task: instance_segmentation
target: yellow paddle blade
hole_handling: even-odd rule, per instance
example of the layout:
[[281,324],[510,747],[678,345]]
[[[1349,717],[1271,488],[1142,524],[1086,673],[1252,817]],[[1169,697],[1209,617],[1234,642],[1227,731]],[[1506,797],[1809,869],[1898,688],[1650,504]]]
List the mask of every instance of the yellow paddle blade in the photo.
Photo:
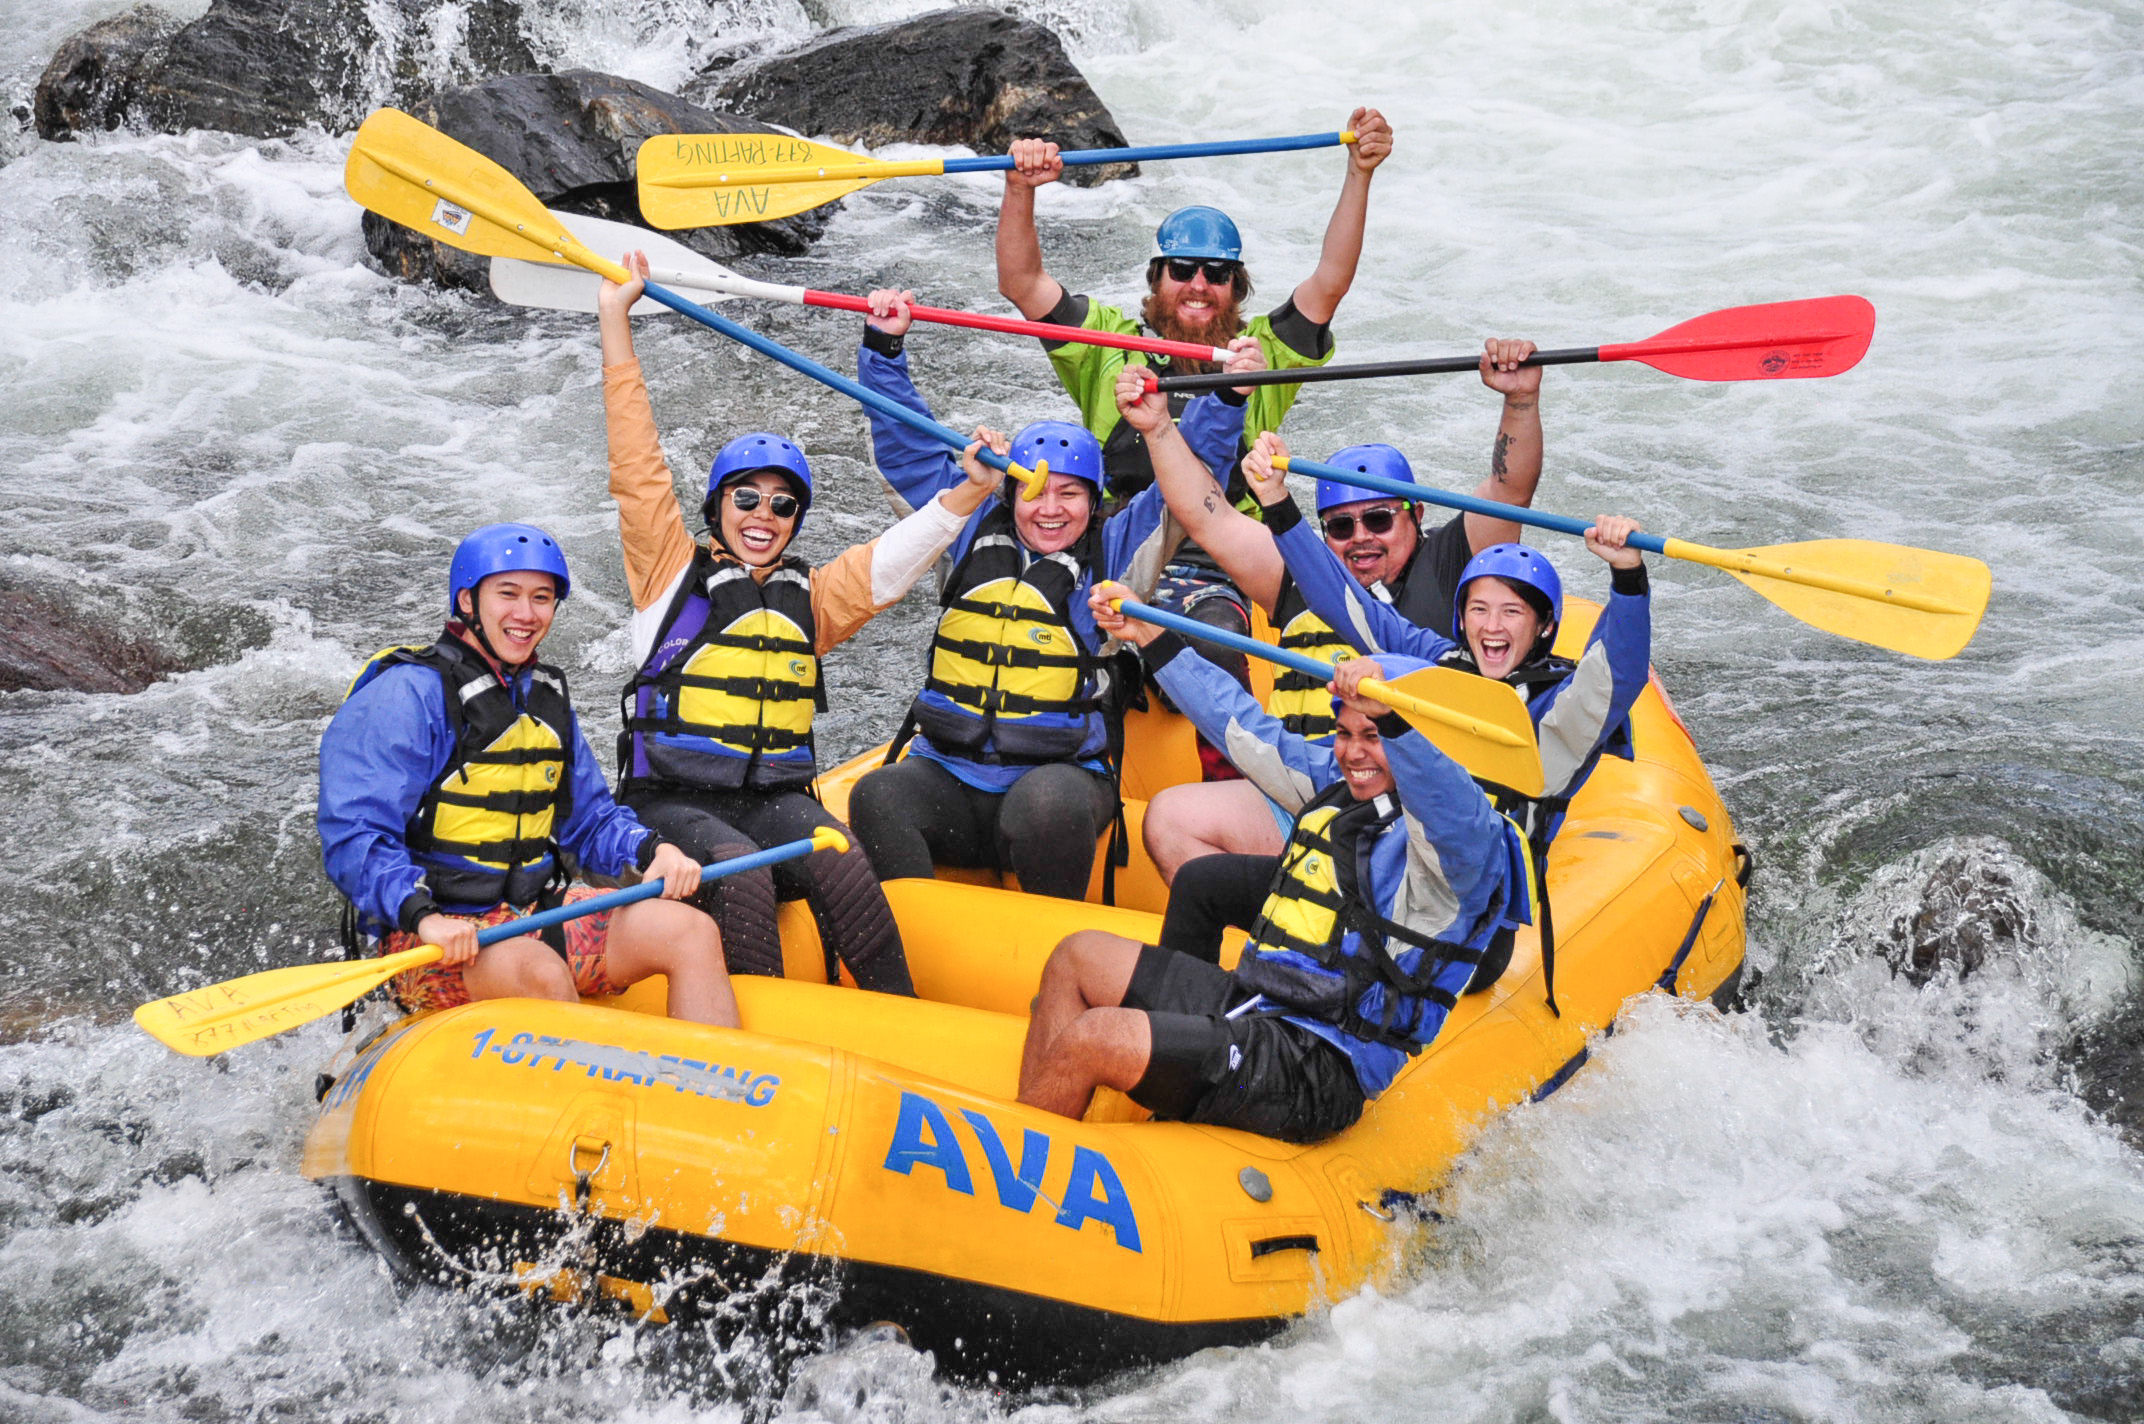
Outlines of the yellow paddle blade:
[[423,945],[382,958],[294,966],[257,973],[142,1005],[134,1011],[135,1023],[165,1045],[189,1056],[206,1057],[286,1031],[335,1012],[401,972],[436,961],[443,953],[437,946]]
[[1827,632],[1932,661],[1951,658],[1965,648],[1978,628],[1990,595],[1992,578],[1985,562],[1965,556],[1863,540],[1835,539],[1730,551],[1668,539],[1664,553],[1721,568],[1801,620]]
[[570,262],[616,277],[623,269],[588,252],[520,181],[498,164],[401,111],[382,108],[368,117],[356,134],[345,170],[345,191],[365,208],[427,237],[479,255],[545,262]]
[[635,163],[642,216],[657,228],[676,229],[776,220],[820,207],[883,178],[943,170],[941,160],[886,164],[828,146],[780,134],[655,135],[642,144]]
[[1360,685],[1363,693],[1386,703],[1447,755],[1477,777],[1529,796],[1539,796],[1546,785],[1536,735],[1520,693],[1507,684],[1453,668],[1432,667],[1418,670],[1388,684],[1369,678]]

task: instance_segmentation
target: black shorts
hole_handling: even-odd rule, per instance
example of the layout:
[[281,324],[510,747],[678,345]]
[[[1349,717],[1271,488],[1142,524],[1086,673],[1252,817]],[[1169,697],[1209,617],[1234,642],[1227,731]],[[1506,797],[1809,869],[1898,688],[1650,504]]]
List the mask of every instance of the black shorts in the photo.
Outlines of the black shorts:
[[1248,997],[1230,972],[1185,953],[1144,945],[1123,999],[1123,1007],[1142,1010],[1149,1019],[1152,1041],[1148,1069],[1128,1095],[1159,1118],[1232,1127],[1291,1142],[1316,1143],[1357,1122],[1366,1100],[1347,1054],[1315,1034],[1271,1014],[1249,1013],[1230,1020],[1225,1014]]

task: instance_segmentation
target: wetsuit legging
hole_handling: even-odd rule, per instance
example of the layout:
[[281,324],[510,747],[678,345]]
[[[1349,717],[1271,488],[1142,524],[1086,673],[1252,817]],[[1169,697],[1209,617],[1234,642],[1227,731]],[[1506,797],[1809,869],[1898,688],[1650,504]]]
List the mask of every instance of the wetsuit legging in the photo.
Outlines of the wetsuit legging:
[[[809,902],[823,942],[863,988],[906,995],[914,994],[897,925],[866,856],[827,850],[773,866],[707,882],[693,899],[720,926],[724,957],[730,972],[780,977],[785,970],[776,921],[777,902],[802,898]],[[819,825],[849,831],[817,801],[799,792],[728,792],[657,787],[632,790],[623,800],[644,823],[704,864],[807,837]]]
[[1272,887],[1280,862],[1280,856],[1220,853],[1197,857],[1182,864],[1172,882],[1159,942],[1162,947],[1177,950],[1210,963],[1218,963],[1227,929],[1248,931],[1255,922]]
[[1025,892],[1069,899],[1083,898],[1089,883],[1098,836],[1111,824],[1116,802],[1109,780],[1100,774],[1069,764],[1041,765],[1021,777],[1006,793],[990,793],[967,785],[933,760],[912,756],[867,774],[856,786],[848,809],[859,838],[882,879],[932,876],[934,864],[1014,872]]

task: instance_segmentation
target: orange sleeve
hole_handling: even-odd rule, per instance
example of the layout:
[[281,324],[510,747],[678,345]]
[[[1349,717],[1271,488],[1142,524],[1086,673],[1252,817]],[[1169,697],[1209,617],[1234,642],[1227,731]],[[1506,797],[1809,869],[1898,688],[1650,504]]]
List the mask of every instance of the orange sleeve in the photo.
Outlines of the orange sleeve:
[[850,637],[887,605],[873,602],[871,574],[876,539],[849,548],[828,563],[813,570],[811,597],[816,629],[817,652],[822,655]]
[[635,361],[603,368],[603,385],[610,467],[610,492],[619,505],[619,526],[629,587],[636,609],[646,609],[692,560],[694,544],[677,497],[673,473],[664,459],[640,365]]

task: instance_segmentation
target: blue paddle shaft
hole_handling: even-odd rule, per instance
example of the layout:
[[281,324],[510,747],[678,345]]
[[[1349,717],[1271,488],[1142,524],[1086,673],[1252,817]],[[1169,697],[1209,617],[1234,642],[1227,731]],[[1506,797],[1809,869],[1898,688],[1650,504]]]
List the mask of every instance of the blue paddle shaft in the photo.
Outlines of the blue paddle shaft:
[[[1539,511],[1466,494],[1448,492],[1289,456],[1288,471],[1414,500],[1582,537],[1593,521]],[[1641,532],[1631,534],[1628,545],[1648,551],[1664,554],[1666,541],[1662,536]]]
[[[1284,137],[1060,152],[1059,159],[1066,165],[1086,165],[1279,152],[1337,146],[1344,142],[1341,132]],[[1016,166],[1011,155],[989,155],[945,160],[943,172],[956,173],[1010,170]]]
[[[759,333],[718,314],[651,281],[645,285],[645,295],[731,339],[851,397],[858,402],[941,442],[960,452],[972,439],[895,400],[869,389]],[[1010,470],[1011,461],[984,446],[978,456],[982,463],[998,470]]]
[[1184,616],[1149,606],[1131,599],[1122,599],[1119,604],[1121,611],[1128,616],[1172,630],[1184,636],[1207,641],[1228,649],[1264,659],[1310,675],[1331,679],[1334,669],[1329,663],[1249,637],[1226,631]]
[[[477,936],[480,947],[542,930],[571,920],[659,896],[665,886],[661,880],[649,880],[640,884],[537,913],[481,930]],[[817,847],[808,837],[735,858],[702,866],[703,881],[734,875],[811,854]]]

